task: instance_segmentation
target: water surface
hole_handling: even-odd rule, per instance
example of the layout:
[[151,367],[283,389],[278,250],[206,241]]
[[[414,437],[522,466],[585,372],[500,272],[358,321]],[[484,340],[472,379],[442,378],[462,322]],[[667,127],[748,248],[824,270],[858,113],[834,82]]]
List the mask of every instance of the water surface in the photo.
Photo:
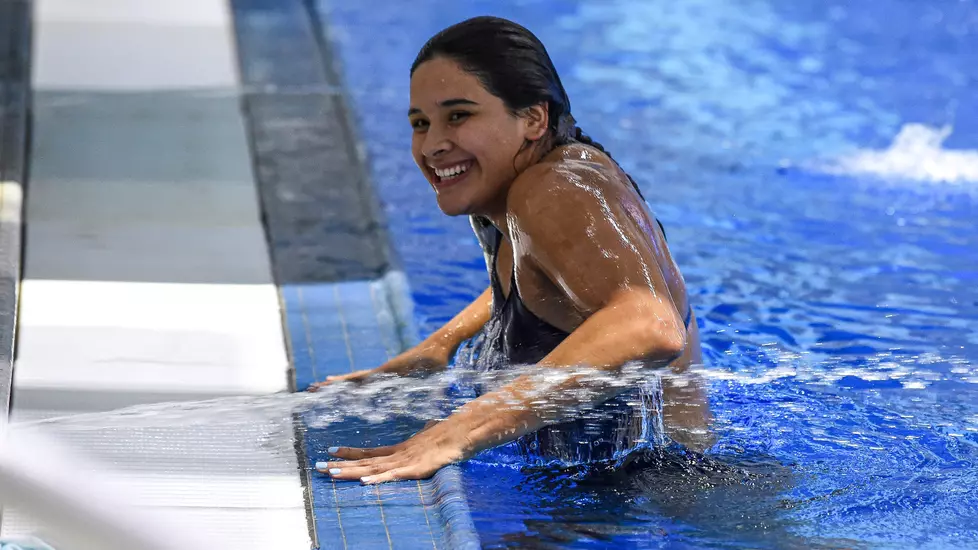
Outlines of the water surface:
[[978,150],[978,6],[972,1],[873,0],[865,2],[722,0],[497,1],[381,0],[358,4],[320,0],[331,39],[337,44],[375,182],[384,201],[396,247],[405,262],[423,332],[435,330],[487,286],[483,259],[466,220],[443,217],[409,154],[410,134],[406,118],[409,65],[423,41],[440,29],[467,17],[486,13],[509,17],[528,26],[546,43],[562,76],[581,126],[607,147],[640,184],[664,224],[700,320],[719,440],[704,463],[669,455],[626,478],[511,469],[484,459],[465,466],[471,508],[486,548],[938,547],[978,545],[978,299],[977,182],[822,169],[859,151],[885,150],[908,125],[951,128],[943,152]]

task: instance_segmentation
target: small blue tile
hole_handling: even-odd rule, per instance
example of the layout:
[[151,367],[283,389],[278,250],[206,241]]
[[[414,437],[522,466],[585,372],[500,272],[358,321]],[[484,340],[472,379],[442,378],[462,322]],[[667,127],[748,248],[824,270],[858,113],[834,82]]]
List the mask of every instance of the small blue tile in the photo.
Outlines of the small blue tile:
[[342,338],[342,334],[346,331],[346,323],[341,319],[338,311],[334,309],[322,309],[313,311],[307,311],[305,317],[311,336],[332,336]]
[[347,325],[359,330],[368,329],[377,330],[378,326],[376,313],[371,304],[363,307],[351,307],[345,306],[343,310],[344,319]]
[[300,286],[299,299],[304,307],[309,312],[317,312],[321,310],[334,310],[337,304],[336,297],[336,288],[331,284],[308,284]]
[[366,323],[358,324],[348,323],[345,334],[351,340],[349,341],[365,345],[373,345],[382,346],[381,335],[375,322],[371,323]]
[[363,349],[354,347],[354,364],[357,369],[364,369],[373,368],[382,365],[388,361],[388,356],[384,350],[372,349]]
[[[375,529],[384,532],[381,517],[380,509],[375,502],[365,503],[354,503],[348,502],[340,505],[338,515],[344,526],[346,532],[348,543],[350,540],[350,533],[353,532]],[[336,514],[336,508],[327,511]]]
[[341,303],[345,307],[358,307],[373,308],[373,299],[371,289],[371,283],[366,281],[339,282],[336,287],[337,293]]
[[357,370],[355,363],[351,361],[348,350],[344,344],[337,343],[333,345],[318,345],[314,347],[316,358],[316,372],[323,377],[331,375],[335,375],[346,374]]

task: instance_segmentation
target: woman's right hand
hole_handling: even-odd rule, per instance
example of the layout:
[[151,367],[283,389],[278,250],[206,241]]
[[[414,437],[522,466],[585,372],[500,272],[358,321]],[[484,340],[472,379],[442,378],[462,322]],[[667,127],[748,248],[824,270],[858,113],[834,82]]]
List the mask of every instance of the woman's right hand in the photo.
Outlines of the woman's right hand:
[[308,387],[308,391],[315,391],[320,388],[335,383],[347,381],[357,383],[361,383],[374,376],[382,374],[395,374],[401,376],[416,373],[422,373],[427,374],[444,369],[448,364],[453,350],[442,344],[426,341],[400,354],[377,368],[361,370],[342,375],[328,376],[325,381],[314,383]]

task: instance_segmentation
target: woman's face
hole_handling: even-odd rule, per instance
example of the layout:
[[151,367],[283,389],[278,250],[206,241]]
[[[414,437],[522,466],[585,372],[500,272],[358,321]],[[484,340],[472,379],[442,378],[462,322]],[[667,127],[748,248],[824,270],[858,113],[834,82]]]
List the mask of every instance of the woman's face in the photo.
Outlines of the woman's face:
[[505,198],[510,185],[525,162],[521,150],[526,139],[539,140],[546,130],[545,113],[541,122],[539,115],[515,116],[507,108],[501,99],[489,93],[476,77],[462,70],[456,62],[443,57],[436,57],[418,66],[411,79],[409,119],[413,129],[412,153],[417,164],[435,191],[440,209],[447,215],[478,214],[486,215],[505,209]]

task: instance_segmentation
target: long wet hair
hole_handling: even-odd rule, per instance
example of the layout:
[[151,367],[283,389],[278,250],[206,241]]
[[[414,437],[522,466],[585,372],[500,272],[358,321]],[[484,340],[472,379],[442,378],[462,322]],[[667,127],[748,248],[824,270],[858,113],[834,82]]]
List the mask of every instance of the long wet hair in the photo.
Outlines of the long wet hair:
[[[578,127],[572,114],[570,101],[549,55],[541,41],[530,31],[517,23],[497,17],[482,16],[469,19],[447,28],[435,35],[422,47],[411,68],[411,76],[422,63],[440,56],[453,60],[467,72],[477,78],[488,92],[501,99],[512,114],[518,114],[530,107],[544,103],[548,104],[549,130],[554,146],[577,142],[594,147],[611,157],[601,144],[594,141]],[[631,176],[626,174],[639,196],[644,198],[640,189]]]

